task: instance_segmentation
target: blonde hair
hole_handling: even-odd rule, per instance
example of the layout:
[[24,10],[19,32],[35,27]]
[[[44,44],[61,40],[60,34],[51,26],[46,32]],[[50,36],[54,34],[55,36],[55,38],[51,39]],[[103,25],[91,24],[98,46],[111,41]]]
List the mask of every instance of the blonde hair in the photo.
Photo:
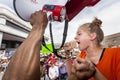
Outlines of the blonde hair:
[[96,18],[90,23],[86,23],[81,26],[82,27],[91,33],[96,33],[96,40],[98,45],[100,45],[100,44],[102,41],[104,37],[104,34],[101,28],[102,21]]

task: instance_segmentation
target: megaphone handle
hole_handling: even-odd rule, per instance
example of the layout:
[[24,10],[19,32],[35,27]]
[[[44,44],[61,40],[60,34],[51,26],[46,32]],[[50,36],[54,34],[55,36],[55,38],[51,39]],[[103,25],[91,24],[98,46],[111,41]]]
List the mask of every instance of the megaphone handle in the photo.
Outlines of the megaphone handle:
[[50,21],[54,21],[53,20],[52,14],[48,16],[48,20]]

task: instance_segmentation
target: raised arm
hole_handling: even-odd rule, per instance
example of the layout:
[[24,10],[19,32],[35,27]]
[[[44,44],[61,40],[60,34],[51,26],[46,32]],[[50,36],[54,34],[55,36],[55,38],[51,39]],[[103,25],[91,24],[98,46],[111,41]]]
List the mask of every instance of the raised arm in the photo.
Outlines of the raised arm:
[[12,57],[5,73],[2,80],[40,80],[40,53],[39,55],[40,51],[40,47],[43,35],[48,22],[48,20],[46,15],[47,14],[41,11],[39,11],[35,12],[35,13],[31,15],[30,22],[31,23],[33,27],[27,38],[25,40],[18,48],[15,53]]

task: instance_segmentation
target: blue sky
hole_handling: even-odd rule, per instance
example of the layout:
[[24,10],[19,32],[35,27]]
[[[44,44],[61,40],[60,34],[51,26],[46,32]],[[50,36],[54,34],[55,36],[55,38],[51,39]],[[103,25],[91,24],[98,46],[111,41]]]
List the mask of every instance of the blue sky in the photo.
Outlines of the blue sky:
[[[91,22],[94,18],[95,17],[96,17],[102,20],[103,22],[102,26],[103,26],[102,28],[104,32],[105,36],[113,34],[120,32],[120,0],[101,0],[101,1],[97,3],[94,7],[87,7],[82,10],[74,19],[69,22],[68,34],[67,38],[67,42],[73,40],[74,40],[74,39],[76,32],[77,28],[84,23],[89,22]],[[62,39],[63,32],[64,26],[64,22],[60,23],[58,22],[54,22],[53,25],[53,35],[55,43],[61,43]],[[0,0],[0,3],[4,4],[8,6],[13,9],[12,1],[14,0]],[[63,0],[51,0],[52,1],[55,3],[55,1],[57,1],[57,3],[63,4]],[[49,36],[49,28],[48,26],[45,33]],[[42,1],[45,2],[45,0]],[[51,1],[49,0],[47,0],[49,1]]]

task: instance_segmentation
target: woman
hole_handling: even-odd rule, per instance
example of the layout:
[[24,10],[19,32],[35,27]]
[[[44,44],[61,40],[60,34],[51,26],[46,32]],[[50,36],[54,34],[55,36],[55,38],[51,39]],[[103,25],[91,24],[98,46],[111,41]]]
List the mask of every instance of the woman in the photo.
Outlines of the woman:
[[[120,80],[120,58],[119,54],[120,52],[120,48],[103,48],[100,44],[102,41],[104,37],[103,31],[102,31],[101,27],[102,21],[96,18],[90,23],[86,23],[80,26],[77,31],[75,39],[78,44],[78,48],[82,51],[75,60],[72,66],[70,66],[71,64],[69,59],[66,60],[67,65],[67,69],[69,78],[67,79],[72,80],[74,79],[79,80],[87,80],[85,79],[94,80]],[[71,48],[69,43],[66,43],[64,47],[65,51],[66,50],[72,49]]]

